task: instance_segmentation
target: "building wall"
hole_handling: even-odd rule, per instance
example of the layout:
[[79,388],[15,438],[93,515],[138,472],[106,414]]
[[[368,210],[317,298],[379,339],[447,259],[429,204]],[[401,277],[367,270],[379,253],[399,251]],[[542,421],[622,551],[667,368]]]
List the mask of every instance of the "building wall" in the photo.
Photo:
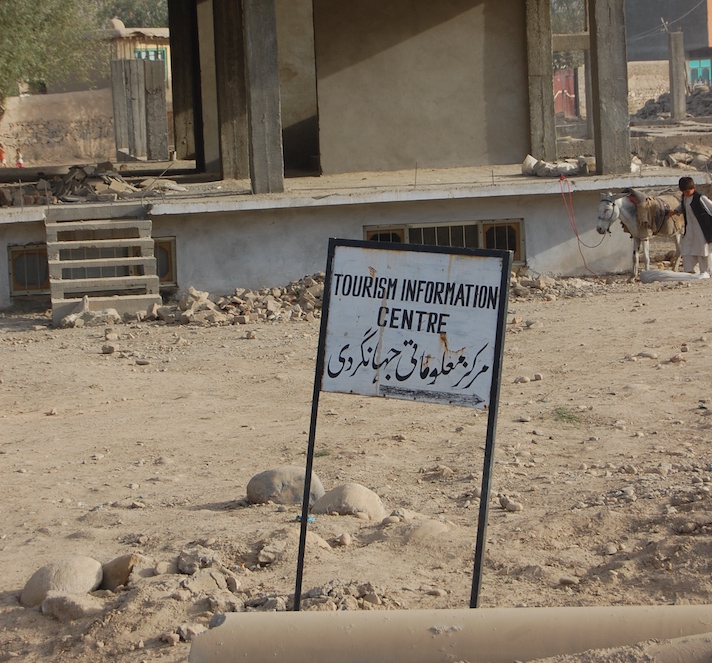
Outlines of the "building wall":
[[[527,264],[534,272],[555,275],[589,275],[582,261],[576,239],[559,194],[506,198],[353,205],[333,207],[275,209],[267,211],[224,212],[194,215],[158,215],[153,217],[153,234],[158,237],[176,236],[177,285],[181,291],[191,286],[217,294],[228,294],[237,286],[255,288],[281,286],[301,277],[325,269],[328,237],[364,239],[363,226],[469,221],[514,218],[524,218]],[[613,228],[598,249],[583,249],[588,267],[598,273],[630,270],[632,242],[619,228]],[[584,242],[592,246],[602,241],[596,230],[599,194],[584,192],[572,194],[578,230]]]
[[346,3],[329,0],[314,0],[314,13],[321,166],[324,173],[410,169],[465,166],[521,162],[530,150],[525,11],[524,0],[390,0],[363,0]]
[[276,0],[277,33],[279,48],[279,71],[285,168],[303,170],[312,168],[314,159],[318,154],[318,131],[312,0]]
[[627,51],[628,60],[668,60],[668,37],[662,26],[661,19],[669,23],[670,31],[683,30],[685,52],[711,46],[709,22],[712,12],[712,0],[705,0],[699,3],[686,0],[625,0]]
[[662,94],[670,91],[669,68],[669,62],[666,55],[665,59],[653,61],[629,61],[627,66],[628,74],[628,90],[629,110],[631,114],[636,113],[649,99],[657,99]]
[[15,147],[21,147],[26,167],[42,163],[69,164],[79,161],[103,161],[113,159],[116,153],[113,123],[113,111],[111,89],[7,98],[4,103],[5,111],[0,120],[0,140],[5,146],[9,163],[13,156]]

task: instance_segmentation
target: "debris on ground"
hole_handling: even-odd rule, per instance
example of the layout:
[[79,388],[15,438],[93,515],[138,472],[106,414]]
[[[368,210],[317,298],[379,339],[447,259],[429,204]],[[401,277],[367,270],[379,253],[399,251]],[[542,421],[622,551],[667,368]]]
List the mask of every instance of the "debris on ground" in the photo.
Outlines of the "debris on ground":
[[568,159],[554,163],[535,158],[531,155],[527,155],[522,165],[522,174],[530,176],[549,177],[572,176],[584,174],[594,173],[596,169],[595,157],[587,156],[581,156],[576,159]]
[[[686,99],[687,103],[687,115],[691,117],[704,117],[712,115],[712,92],[708,86],[702,85],[695,85],[691,94],[687,95]],[[649,99],[642,108],[639,109],[632,118],[643,120],[660,119],[670,119],[672,110],[671,97],[669,92],[665,92],[656,99]]]
[[[320,316],[323,298],[325,273],[320,272],[291,283],[285,287],[264,288],[259,290],[236,288],[232,295],[217,296],[205,291],[200,291],[191,286],[179,295],[178,299],[164,305],[153,304],[147,310],[123,317],[130,322],[145,321],[150,322],[157,321],[163,324],[222,324],[242,324],[277,321],[301,321],[312,322]],[[110,324],[117,322],[115,311],[91,311],[85,303],[76,311],[64,317],[60,323],[62,328]]]
[[659,156],[658,164],[665,167],[691,169],[692,168],[699,170],[708,171],[712,161],[712,148],[704,145],[689,143],[687,142],[674,147],[665,154]]
[[147,178],[133,185],[116,171],[110,169],[109,164],[73,166],[66,175],[57,175],[50,177],[40,177],[36,183],[23,183],[0,188],[0,206],[13,206],[52,205],[64,203],[110,203],[118,200],[137,199],[174,192],[187,192],[188,188],[178,185],[175,181],[158,177]]

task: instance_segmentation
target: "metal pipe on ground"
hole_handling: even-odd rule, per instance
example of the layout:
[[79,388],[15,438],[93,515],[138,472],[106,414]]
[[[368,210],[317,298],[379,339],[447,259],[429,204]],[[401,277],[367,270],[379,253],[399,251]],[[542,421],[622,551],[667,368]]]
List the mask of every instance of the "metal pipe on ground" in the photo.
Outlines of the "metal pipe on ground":
[[[192,641],[189,663],[229,663],[233,661],[289,661],[293,663],[408,663],[451,663],[456,660],[474,663],[509,663],[578,653],[591,649],[603,649],[632,645],[652,639],[663,640],[712,633],[712,605],[682,605],[678,606],[637,606],[473,609],[465,610],[298,612],[261,613],[232,613],[214,616],[213,623],[219,624]],[[678,663],[696,663],[700,658],[680,658]],[[707,644],[707,661],[712,653],[712,636]]]

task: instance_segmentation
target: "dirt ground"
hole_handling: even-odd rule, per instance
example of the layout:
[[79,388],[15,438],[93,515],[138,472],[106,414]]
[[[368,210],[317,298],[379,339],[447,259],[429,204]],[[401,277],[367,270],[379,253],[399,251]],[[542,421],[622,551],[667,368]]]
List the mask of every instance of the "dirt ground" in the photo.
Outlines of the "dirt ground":
[[[120,351],[104,355],[105,327],[53,330],[43,312],[0,314],[0,661],[186,661],[190,634],[219,611],[284,609],[295,586],[297,506],[247,505],[246,485],[257,472],[286,465],[304,466],[318,338],[318,321],[225,326],[183,326],[148,323],[116,326]],[[712,535],[712,347],[711,282],[643,284],[615,276],[606,280],[565,278],[549,289],[510,299],[481,607],[709,603]],[[321,394],[314,469],[327,490],[354,481],[378,493],[388,514],[400,509],[401,521],[384,524],[347,516],[318,515],[308,528],[330,546],[308,546],[303,589],[310,597],[306,609],[337,609],[351,589],[353,609],[465,608],[469,603],[487,416],[466,408]],[[63,622],[20,605],[17,596],[38,568],[69,555],[85,555],[105,563],[129,552],[142,559],[124,588],[93,593],[102,606],[100,614]],[[173,565],[180,552],[193,549],[218,560],[234,579],[232,590],[193,583]],[[501,494],[524,507],[512,513],[499,505]],[[640,660],[633,651],[627,659],[590,655],[583,660]]]

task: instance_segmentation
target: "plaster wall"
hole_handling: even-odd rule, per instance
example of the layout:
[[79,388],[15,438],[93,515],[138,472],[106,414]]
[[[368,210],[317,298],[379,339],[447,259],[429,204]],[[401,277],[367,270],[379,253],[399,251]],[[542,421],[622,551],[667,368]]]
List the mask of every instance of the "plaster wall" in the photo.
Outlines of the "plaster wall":
[[30,166],[39,163],[63,164],[81,160],[93,160],[102,161],[114,158],[116,152],[113,125],[113,111],[111,89],[6,98],[4,104],[4,113],[0,118],[0,140],[5,146],[8,163],[12,162],[15,147],[21,147],[26,166]]
[[276,0],[275,4],[279,50],[279,68],[284,158],[286,169],[309,169],[312,165],[312,157],[318,156],[318,133],[312,0]]
[[357,4],[314,0],[314,14],[321,167],[325,174],[373,170],[396,170],[417,167],[430,168],[520,163],[530,151],[525,0],[390,0],[360,0]]
[[[217,294],[228,294],[237,286],[255,288],[280,286],[305,275],[325,270],[327,241],[331,237],[363,239],[363,226],[455,222],[515,218],[524,219],[527,264],[534,272],[555,275],[589,275],[581,259],[575,234],[571,227],[560,195],[543,196],[379,204],[313,208],[291,208],[263,211],[218,212],[208,215],[162,215],[153,217],[153,235],[158,236],[176,236],[177,285],[181,291],[191,286]],[[616,229],[597,249],[583,249],[589,268],[597,273],[625,271],[630,268],[632,242],[621,230]],[[601,236],[595,231],[599,196],[594,192],[580,192],[573,195],[578,231],[583,241],[592,246],[601,242]]]

